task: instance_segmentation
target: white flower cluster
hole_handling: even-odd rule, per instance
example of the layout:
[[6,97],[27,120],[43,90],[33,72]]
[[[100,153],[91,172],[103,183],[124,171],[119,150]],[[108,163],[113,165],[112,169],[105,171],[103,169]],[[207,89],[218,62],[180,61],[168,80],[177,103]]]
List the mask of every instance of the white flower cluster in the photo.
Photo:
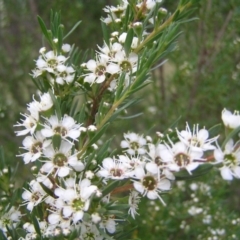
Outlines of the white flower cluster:
[[[237,140],[234,144],[234,139],[229,139],[227,143],[225,144],[224,149],[223,149],[218,146],[218,148],[214,150],[214,155],[215,161],[216,163],[221,165],[220,170],[222,178],[226,180],[233,180],[234,176],[236,178],[240,178],[240,147],[239,140]],[[229,110],[224,109],[222,112],[222,119],[224,124],[227,129],[233,129],[233,130],[239,127],[240,125],[240,116],[238,111],[236,111],[232,114]]]
[[[200,129],[199,131],[198,125],[194,125],[193,130],[191,130],[187,123],[186,129],[182,131],[175,130],[179,139],[174,144],[168,136],[168,143],[164,142],[156,145],[152,144],[150,136],[145,138],[135,133],[130,133],[124,134],[124,139],[121,143],[121,147],[125,149],[125,155],[119,155],[118,157],[108,158],[110,157],[104,159],[97,174],[100,177],[102,177],[105,183],[110,179],[117,180],[130,179],[132,180],[134,189],[142,195],[146,196],[150,199],[159,199],[164,203],[160,196],[161,192],[170,190],[171,185],[171,181],[175,179],[174,173],[185,169],[190,173],[200,165],[206,162],[206,158],[205,153],[216,149],[214,144],[218,137],[210,138],[207,129]],[[133,217],[135,217],[138,204],[138,195],[131,194],[129,200],[132,203],[129,212]],[[131,200],[135,195],[136,201]]]
[[[156,15],[153,10],[163,0],[139,0],[136,4],[136,10],[141,14],[141,18],[147,17],[143,22],[133,21],[129,31],[121,27],[111,28],[109,43],[98,48],[95,57],[80,65],[83,73],[79,76],[77,81],[81,89],[93,91],[86,95],[94,102],[89,109],[83,109],[87,116],[80,116],[87,124],[86,128],[80,123],[76,122],[72,116],[67,115],[63,112],[65,101],[62,105],[61,97],[70,99],[76,92],[64,89],[75,79],[75,70],[68,62],[71,50],[71,45],[64,44],[60,52],[52,51],[46,52],[45,48],[40,49],[40,56],[36,62],[36,67],[33,71],[33,78],[43,79],[49,82],[50,93],[43,93],[39,95],[39,102],[34,97],[32,102],[27,105],[28,114],[23,114],[23,119],[14,126],[22,129],[16,131],[16,136],[26,136],[22,141],[24,153],[20,154],[25,164],[33,163],[35,177],[24,190],[22,194],[23,204],[27,210],[33,213],[39,209],[44,209],[44,218],[37,217],[38,225],[43,237],[67,236],[75,231],[79,233],[79,239],[93,239],[102,240],[117,232],[117,221],[127,220],[117,218],[119,209],[123,208],[132,218],[136,217],[141,197],[146,197],[152,200],[158,199],[164,204],[161,194],[171,189],[171,182],[175,180],[176,172],[185,171],[190,175],[202,164],[209,163],[209,156],[215,159],[214,164],[220,165],[221,174],[224,179],[231,180],[235,177],[240,178],[240,159],[239,142],[234,143],[231,138],[225,146],[225,150],[221,150],[217,142],[218,136],[209,139],[209,132],[205,128],[201,129],[196,125],[191,129],[187,123],[185,130],[180,131],[176,128],[174,139],[169,135],[159,134],[160,140],[155,145],[151,137],[147,137],[131,132],[124,134],[124,138],[121,142],[122,153],[116,156],[108,155],[107,145],[98,146],[97,139],[104,125],[98,124],[97,116],[102,114],[99,107],[105,90],[111,90],[107,94],[113,97],[120,81],[122,84],[120,90],[126,90],[138,76],[138,69],[144,59],[140,59],[138,48],[148,36],[148,24],[160,24],[161,21],[155,21]],[[123,0],[121,5],[103,8],[108,16],[102,21],[110,26],[122,22],[129,6],[129,1]],[[15,209],[11,209],[0,222],[0,227],[5,233],[6,225],[10,222],[14,228],[22,215]],[[238,112],[232,114],[224,109],[222,116],[225,125],[229,128],[236,128],[240,125]],[[36,239],[40,237],[33,223],[27,222],[22,226],[26,232],[25,239]],[[124,199],[124,204],[116,202],[114,194],[122,191],[129,192],[128,200]],[[187,211],[192,216],[202,213],[203,208],[192,206]],[[103,123],[108,123],[110,111],[105,116]],[[58,97],[61,104],[54,110]],[[110,110],[116,110],[121,105],[117,105]],[[118,182],[120,187],[113,187]],[[128,91],[122,99],[128,96]],[[131,37],[131,42],[126,45]],[[67,113],[72,112],[69,108]],[[88,87],[95,85],[92,89]]]
[[[67,62],[68,58],[63,55],[59,55],[54,51],[50,51],[46,52],[46,48],[41,48],[39,52],[41,54],[36,62],[36,68],[33,72],[33,78],[37,78],[45,74],[48,79],[52,85],[56,82],[58,84],[62,85],[66,83],[70,83],[74,81],[75,71],[73,67],[68,65]],[[64,44],[62,47],[62,52],[63,54],[68,52],[71,50],[71,46],[68,44]]]
[[[85,67],[86,74],[84,76],[84,82],[87,82],[91,84],[97,83],[99,84],[107,80],[107,79],[111,79],[109,89],[112,90],[116,88],[118,76],[123,72],[127,74],[125,77],[125,82],[127,85],[130,77],[130,74],[135,73],[137,69],[138,57],[136,53],[132,52],[127,55],[124,49],[123,44],[126,38],[126,33],[122,33],[119,37],[117,32],[112,33],[115,37],[115,42],[110,44],[110,46],[105,44],[101,49],[99,46],[99,52],[96,53],[96,59],[90,59],[86,64],[81,65]],[[132,48],[135,48],[137,46],[138,40],[135,36],[132,43]]]
[[12,207],[6,212],[1,214],[0,223],[0,230],[5,234],[3,235],[7,235],[8,229],[8,228],[13,229],[11,228],[16,228],[21,219],[22,215],[20,211],[14,207]]

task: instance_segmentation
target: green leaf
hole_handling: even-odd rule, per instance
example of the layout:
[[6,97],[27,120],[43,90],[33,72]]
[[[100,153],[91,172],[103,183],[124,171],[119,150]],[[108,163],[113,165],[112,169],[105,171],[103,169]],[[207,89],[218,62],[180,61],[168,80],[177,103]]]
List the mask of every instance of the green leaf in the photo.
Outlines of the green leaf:
[[52,137],[53,148],[55,149],[59,149],[62,141],[61,135],[57,134],[53,134],[55,135]]
[[41,235],[41,231],[39,225],[39,223],[36,217],[32,214],[31,216],[32,222],[36,231],[36,232],[40,237]]
[[124,49],[127,56],[129,55],[131,48],[132,41],[134,36],[134,32],[132,28],[131,27],[127,33],[126,39],[124,45]]
[[63,38],[63,40],[64,40],[74,32],[77,27],[81,24],[81,21],[78,21],[72,28]]
[[109,46],[110,43],[109,42],[110,35],[107,27],[106,22],[105,24],[102,20],[101,23],[101,24],[103,35],[103,36],[105,43]]
[[118,108],[112,115],[109,119],[109,123],[110,122],[117,118],[120,113],[124,110],[133,105],[139,102],[141,100],[139,99],[129,99],[129,100]]
[[109,156],[108,150],[110,143],[112,140],[112,138],[110,139],[103,144],[98,150],[97,154],[96,155],[96,159],[99,165],[100,163],[101,165],[101,161],[108,156]]
[[125,119],[123,120],[127,119],[131,119],[136,118],[142,115],[143,115],[143,113],[140,113],[136,114],[124,117],[119,116],[118,118],[121,119]]
[[207,164],[203,164],[198,167],[198,168],[193,171],[192,170],[192,175],[189,174],[185,169],[180,171],[181,172],[177,172],[174,174],[176,178],[176,181],[181,180],[188,180],[200,177],[208,173],[209,173],[210,169],[211,171],[213,167],[213,165],[209,164],[205,163]]
[[61,118],[61,114],[62,116],[61,111],[60,105],[57,99],[53,93],[52,90],[49,90],[49,94],[50,94],[52,100],[55,107],[56,113],[59,121]]
[[238,127],[231,132],[230,131],[230,135],[229,133],[226,138],[222,144],[221,147],[223,150],[225,146],[229,140],[239,133],[240,129],[240,126]]
[[47,187],[42,183],[40,181],[39,185],[40,184],[42,188],[47,194],[55,199],[56,197],[53,191]]
[[40,16],[37,16],[38,22],[42,31],[42,32],[48,41],[51,42],[51,39],[48,31],[44,22]]
[[3,146],[0,146],[0,161],[1,165],[0,163],[0,168],[3,169],[5,165],[5,161],[4,152]]
[[4,240],[8,240],[3,233],[1,229],[0,231],[0,239]]
[[58,51],[60,52],[62,47],[63,39],[63,25],[60,24],[58,27],[58,31],[57,35],[58,41]]

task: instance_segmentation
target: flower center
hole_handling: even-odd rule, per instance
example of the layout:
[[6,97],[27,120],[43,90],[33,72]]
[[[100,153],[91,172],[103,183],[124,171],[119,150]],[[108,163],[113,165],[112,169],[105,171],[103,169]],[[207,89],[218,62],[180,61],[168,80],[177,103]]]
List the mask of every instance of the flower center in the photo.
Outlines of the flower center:
[[202,144],[201,143],[197,137],[193,137],[188,140],[190,144],[190,145],[198,147],[201,147]]
[[75,211],[79,211],[83,209],[84,205],[84,201],[83,203],[80,199],[74,199],[72,202],[72,207]]
[[33,144],[31,148],[31,153],[35,154],[39,152],[41,152],[42,148],[42,142],[37,142]]
[[91,232],[89,232],[85,234],[83,239],[86,240],[95,240],[95,234]]
[[142,183],[146,190],[147,189],[148,191],[153,190],[156,188],[157,183],[154,177],[150,176],[145,176],[142,182]]
[[64,137],[65,136],[67,135],[67,129],[61,126],[56,126],[58,127],[54,128],[54,133],[57,134],[58,134]]
[[120,66],[123,71],[131,71],[132,70],[132,66],[130,62],[125,60],[121,62]]
[[69,74],[65,71],[62,72],[58,75],[63,78],[66,78],[68,75]]
[[154,160],[154,161],[158,167],[159,166],[164,165],[164,164],[161,160],[161,159],[158,155]]
[[117,177],[121,177],[123,173],[122,169],[116,168],[114,168],[110,170],[110,173],[113,175],[111,176]]
[[41,197],[40,193],[38,192],[34,192],[31,197],[32,201],[37,202]]
[[237,160],[234,154],[230,153],[231,154],[225,154],[224,157],[224,161],[225,165],[230,166],[236,166],[237,164]]
[[57,155],[56,153],[53,159],[53,163],[57,166],[61,167],[65,165],[65,164],[68,160],[66,156],[65,155],[61,153],[57,153]]
[[54,59],[48,59],[47,62],[49,66],[53,68],[57,66],[57,61]]
[[176,155],[174,159],[176,163],[179,167],[184,167],[190,163],[191,161],[190,162],[190,158],[187,154],[181,153],[180,153]]
[[139,144],[136,142],[131,142],[130,145],[131,149],[137,150],[139,148]]
[[106,70],[106,68],[104,66],[100,65],[96,68],[96,74],[99,76],[104,75],[104,74]]

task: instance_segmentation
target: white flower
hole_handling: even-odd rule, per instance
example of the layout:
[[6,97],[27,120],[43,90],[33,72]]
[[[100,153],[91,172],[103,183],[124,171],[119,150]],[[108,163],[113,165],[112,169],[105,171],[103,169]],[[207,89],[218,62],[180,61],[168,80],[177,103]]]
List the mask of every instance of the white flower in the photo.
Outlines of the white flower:
[[48,119],[46,119],[47,123],[45,124],[44,125],[44,129],[41,130],[42,135],[45,137],[51,137],[54,135],[60,135],[63,139],[68,140],[68,138],[70,138],[77,141],[77,140],[80,135],[80,127],[81,125],[76,123],[72,117],[65,115],[64,116],[61,120],[58,120],[58,118],[55,114]]
[[92,222],[96,224],[100,222],[101,221],[101,217],[100,217],[99,213],[92,213],[91,216]]
[[40,111],[45,111],[51,108],[53,105],[52,99],[49,93],[45,93],[41,95],[39,95],[40,97],[40,107],[39,111],[42,112]]
[[53,51],[50,51],[45,54],[42,54],[36,62],[37,70],[41,71],[42,73],[46,71],[50,73],[54,73],[55,70],[58,65],[63,63],[67,60],[66,57],[65,57],[61,55],[57,56]]
[[[121,44],[124,44],[126,40],[127,34],[125,31],[124,33],[122,33],[119,37],[119,39],[118,39]],[[137,48],[138,44],[138,38],[137,37],[133,37],[131,45],[132,50],[133,49]]]
[[120,179],[129,178],[129,169],[125,166],[127,165],[123,163],[116,159],[110,158],[106,158],[103,160],[101,169],[97,172],[97,176],[102,177],[108,179]]
[[160,3],[163,1],[161,0],[147,0],[146,3],[147,9],[151,10],[151,9],[155,7],[156,3]]
[[233,180],[233,177],[240,178],[240,155],[239,142],[237,142],[234,146],[234,143],[232,139],[231,138],[225,146],[224,152],[219,148],[214,151],[214,156],[217,162],[218,163],[222,163],[223,165],[220,169],[221,175],[223,179],[228,180]]
[[234,129],[240,126],[240,116],[238,111],[236,111],[232,114],[229,110],[225,109],[222,112],[222,119],[225,126],[229,128]]
[[21,212],[14,207],[12,207],[6,212],[1,214],[0,223],[0,230],[4,232],[2,233],[7,233],[9,228],[12,229],[12,227],[15,228],[17,227],[18,222],[20,222],[20,219],[22,216]]
[[26,128],[24,130],[16,131],[15,132],[17,136],[20,136],[25,135],[29,133],[32,135],[34,133],[38,123],[38,115],[37,118],[32,117],[31,115],[23,114],[21,115],[25,117],[25,119],[21,119],[22,122],[21,123],[19,122],[15,125],[13,126],[18,127],[22,127]]
[[66,66],[62,64],[63,65],[58,65],[56,68],[56,82],[61,85],[63,85],[66,81],[66,83],[70,83],[74,80],[74,76],[75,70],[70,66]]
[[107,73],[112,74],[118,73],[119,69],[118,65],[111,63],[108,62],[109,58],[107,55],[103,55],[103,54],[99,56],[98,55],[96,61],[91,59],[87,62],[86,66],[90,73],[86,74],[85,79],[84,77],[84,82],[89,82],[87,83],[93,84],[94,82],[98,83],[102,83],[106,79],[106,75]]
[[188,213],[193,216],[201,213],[203,210],[202,208],[198,208],[194,206],[192,206],[188,209]]
[[165,147],[163,144],[159,144],[156,146],[153,144],[149,144],[148,146],[149,150],[147,153],[150,157],[150,162],[146,163],[146,169],[151,172],[153,172],[156,174],[164,174],[167,179],[174,180],[175,178],[175,177],[172,172],[168,169],[168,163],[165,161],[163,161],[160,154],[162,149],[165,149]]
[[146,151],[144,147],[146,144],[146,139],[141,136],[140,136],[135,133],[128,133],[123,135],[125,140],[121,141],[121,147],[123,148],[127,148],[126,152],[131,155],[138,154],[144,154]]
[[[90,203],[90,198],[97,190],[97,186],[93,185],[91,185],[91,183],[88,179],[84,179],[80,181],[78,186],[75,186],[75,189],[70,189],[56,188],[54,194],[59,197],[56,202],[56,206],[62,213],[65,219],[66,218],[71,218],[71,220],[75,223],[76,223],[83,218],[84,212],[88,210]],[[54,221],[54,218],[56,218],[55,221],[59,221],[59,217],[57,215],[53,215],[50,219],[50,220]]]
[[123,50],[123,47],[120,43],[116,42],[112,44],[111,43],[109,47],[106,43],[102,48],[100,47],[99,46],[100,53],[98,54],[102,57],[107,58],[110,62],[110,59],[113,59],[116,53]]
[[128,2],[126,0],[122,0],[120,5],[116,6],[117,7],[113,6],[106,6],[103,10],[107,13],[109,13],[107,18],[103,19],[102,21],[106,23],[106,24],[110,24],[110,23],[115,21],[121,17],[125,15],[125,12],[128,5]]
[[97,131],[97,127],[95,125],[91,125],[89,126],[88,126],[87,130],[91,132]]
[[205,129],[199,129],[198,125],[195,125],[194,124],[192,132],[188,124],[186,124],[186,130],[184,130],[180,132],[177,130],[178,137],[180,140],[182,142],[195,151],[202,151],[213,150],[217,147],[211,144],[217,141],[218,136],[210,139],[208,139],[209,137],[209,132]]
[[28,104],[28,108],[27,108],[30,112],[32,116],[37,116],[36,119],[38,116],[39,112],[47,111],[49,109],[53,106],[53,103],[51,97],[49,93],[44,93],[43,95],[39,94],[40,100],[40,102],[36,101],[33,96],[33,99],[34,101]]
[[169,190],[171,185],[169,180],[168,180],[164,178],[161,179],[160,176],[150,172],[146,173],[143,167],[138,167],[135,171],[136,179],[140,180],[138,181],[134,181],[134,188],[144,196],[146,195],[148,198],[153,200],[158,198],[159,199],[160,199],[163,204],[165,204],[159,194],[160,192]]
[[119,65],[119,69],[124,72],[136,72],[137,68],[138,59],[138,55],[137,54],[132,52],[127,56],[124,50],[123,50],[116,52],[116,53],[114,57],[111,61],[115,62]]
[[72,155],[71,154],[72,144],[66,141],[62,141],[59,149],[54,149],[52,145],[51,145],[43,150],[44,157],[48,158],[47,159],[41,169],[44,172],[48,174],[52,173],[54,170],[54,174],[59,176],[60,177],[65,177],[69,175],[71,168],[68,166],[71,166],[74,170],[78,171],[82,171],[84,168],[84,164],[80,161],[78,161],[76,154]]
[[42,150],[51,144],[51,140],[47,140],[42,136],[41,132],[37,131],[35,135],[32,136],[28,136],[24,139],[22,143],[25,150],[28,150],[28,152],[22,154],[17,156],[23,156],[23,161],[24,159],[25,164],[36,161],[42,154]]
[[26,190],[22,193],[22,197],[24,200],[23,205],[27,204],[27,209],[30,211],[32,211],[35,206],[36,206],[43,201],[46,196],[46,192],[42,189],[41,185],[35,180],[32,180],[29,185],[30,186],[30,190]]
[[198,167],[201,163],[205,161],[205,159],[201,158],[204,152],[200,151],[194,151],[190,148],[186,146],[183,142],[178,142],[174,144],[172,143],[171,142],[172,147],[168,146],[170,145],[165,144],[165,149],[164,146],[161,150],[160,155],[162,161],[167,163],[167,167],[172,171],[178,171],[182,169],[186,169],[191,175],[191,171],[192,171]]
[[89,170],[85,172],[85,175],[87,179],[91,179],[96,175],[90,170]]
[[103,240],[104,238],[100,233],[97,227],[96,226],[96,225],[89,223],[83,222],[83,224],[81,224],[81,236],[80,234],[79,239],[94,240]]
[[131,191],[129,195],[128,203],[130,207],[128,213],[129,214],[131,215],[134,220],[135,218],[136,213],[138,216],[139,214],[137,212],[139,201],[140,203],[140,198],[138,193],[135,191]]
[[113,217],[111,216],[106,217],[101,223],[100,221],[99,227],[105,229],[110,233],[113,234],[116,230],[116,223]]
[[63,44],[62,47],[63,52],[69,52],[71,49],[71,45],[67,44]]

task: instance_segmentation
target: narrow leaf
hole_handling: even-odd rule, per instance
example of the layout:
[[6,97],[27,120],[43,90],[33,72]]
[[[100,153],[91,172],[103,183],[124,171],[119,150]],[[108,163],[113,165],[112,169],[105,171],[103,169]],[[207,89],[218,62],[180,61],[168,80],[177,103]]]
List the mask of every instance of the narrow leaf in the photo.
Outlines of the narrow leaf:
[[81,21],[78,21],[72,28],[63,38],[63,40],[64,40],[74,32],[77,27],[81,24]]
[[43,33],[46,38],[50,43],[51,41],[48,31],[44,22],[40,16],[37,16],[38,22]]
[[134,32],[132,28],[130,28],[127,34],[127,35],[124,45],[124,49],[127,56],[129,55],[131,49],[132,41],[134,36]]

